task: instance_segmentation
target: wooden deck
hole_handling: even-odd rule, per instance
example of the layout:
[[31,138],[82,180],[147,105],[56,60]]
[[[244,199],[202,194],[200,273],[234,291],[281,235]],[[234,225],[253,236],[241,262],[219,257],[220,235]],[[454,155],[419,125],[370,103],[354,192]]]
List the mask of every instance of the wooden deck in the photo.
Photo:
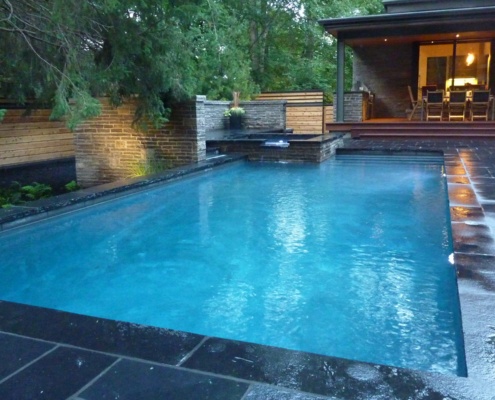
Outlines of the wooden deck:
[[374,119],[363,122],[357,123],[327,123],[326,128],[327,132],[338,132],[351,133],[353,138],[389,137],[450,137],[454,138],[467,137],[495,137],[495,121],[477,121],[473,122],[469,121],[462,122],[458,121],[453,122],[443,121],[442,122],[410,121],[406,119]]

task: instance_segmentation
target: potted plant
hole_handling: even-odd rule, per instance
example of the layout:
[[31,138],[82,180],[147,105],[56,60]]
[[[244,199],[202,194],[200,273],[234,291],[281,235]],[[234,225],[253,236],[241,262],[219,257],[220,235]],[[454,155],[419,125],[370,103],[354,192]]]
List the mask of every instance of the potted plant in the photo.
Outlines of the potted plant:
[[233,92],[233,102],[232,107],[225,111],[224,116],[229,117],[229,123],[230,129],[242,129],[242,120],[245,113],[245,110],[241,107],[239,105],[240,92]]
[[230,129],[241,129],[242,127],[242,123],[243,115],[245,114],[245,110],[241,107],[233,107],[225,111],[224,115],[229,118],[230,123],[229,125]]

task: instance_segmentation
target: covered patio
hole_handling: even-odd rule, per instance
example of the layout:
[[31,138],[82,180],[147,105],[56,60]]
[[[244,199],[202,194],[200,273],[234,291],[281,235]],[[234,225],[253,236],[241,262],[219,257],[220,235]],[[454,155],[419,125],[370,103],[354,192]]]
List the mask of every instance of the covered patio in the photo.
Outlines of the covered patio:
[[[472,118],[473,92],[488,90],[492,96],[495,74],[493,56],[495,45],[495,2],[486,0],[473,0],[469,2],[452,0],[442,1],[384,0],[385,13],[377,15],[321,20],[321,24],[337,41],[337,85],[334,106],[335,123],[326,125],[329,131],[351,131],[349,124],[365,122],[376,123],[395,123],[404,125],[403,133],[412,130],[411,124],[416,125],[414,129],[429,129],[425,122],[436,127],[432,131],[452,128],[454,136],[459,124],[469,124],[473,131],[483,136],[494,132],[493,96],[490,97],[489,110],[485,118]],[[428,113],[426,98],[428,90],[442,92],[442,109],[434,124]],[[466,93],[465,107],[460,118],[451,118],[450,94],[459,91]],[[345,46],[351,47],[353,52],[353,76],[344,76]],[[344,91],[351,86],[353,91]]]

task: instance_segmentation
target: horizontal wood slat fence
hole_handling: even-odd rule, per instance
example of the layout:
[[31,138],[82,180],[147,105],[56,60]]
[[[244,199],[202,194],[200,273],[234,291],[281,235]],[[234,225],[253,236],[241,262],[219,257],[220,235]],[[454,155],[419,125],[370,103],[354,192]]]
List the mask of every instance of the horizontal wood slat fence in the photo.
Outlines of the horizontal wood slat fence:
[[53,160],[70,157],[74,157],[75,153],[73,133],[67,128],[64,122],[58,121],[49,121],[51,110],[37,110],[25,115],[25,110],[13,109],[9,109],[0,125],[0,167],[35,162]]
[[301,92],[268,92],[262,93],[255,99],[264,101],[271,100],[283,100],[287,101],[286,110],[286,127],[294,129],[294,133],[303,134],[325,133],[325,123],[333,122],[333,106],[324,103],[323,91],[303,91]]

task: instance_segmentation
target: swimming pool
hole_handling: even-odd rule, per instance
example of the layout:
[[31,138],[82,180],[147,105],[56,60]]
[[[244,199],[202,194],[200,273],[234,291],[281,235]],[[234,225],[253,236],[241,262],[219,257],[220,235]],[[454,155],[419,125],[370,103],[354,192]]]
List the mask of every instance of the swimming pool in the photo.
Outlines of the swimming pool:
[[242,164],[171,184],[0,235],[0,247],[5,261],[1,271],[0,298],[91,315],[134,322],[384,364],[461,375],[466,374],[455,272],[447,257],[452,253],[446,189],[441,162],[378,161],[348,158],[329,161],[320,165]]

